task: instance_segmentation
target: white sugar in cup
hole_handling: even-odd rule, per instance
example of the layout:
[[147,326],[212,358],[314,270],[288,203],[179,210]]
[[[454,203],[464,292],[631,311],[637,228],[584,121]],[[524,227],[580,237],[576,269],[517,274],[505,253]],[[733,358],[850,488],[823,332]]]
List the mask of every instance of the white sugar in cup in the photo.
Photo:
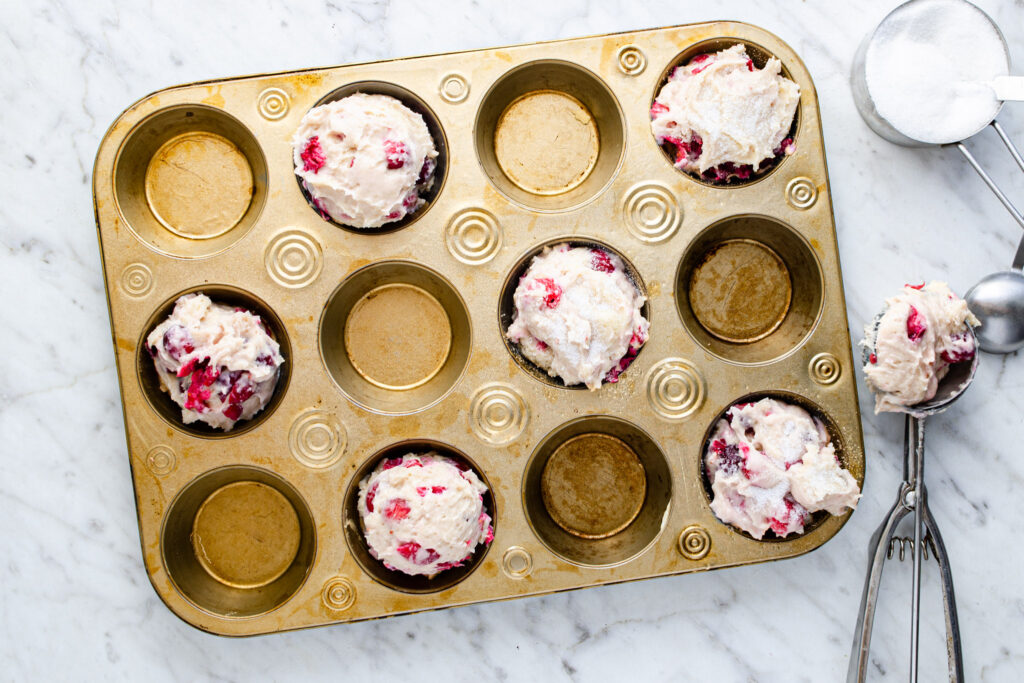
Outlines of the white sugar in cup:
[[865,120],[879,135],[899,144],[910,145],[949,144],[973,136],[994,120],[1002,105],[990,84],[991,80],[1009,73],[1009,57],[1006,43],[999,29],[983,11],[965,0],[912,0],[894,9],[865,40],[855,58],[852,83],[858,107]]

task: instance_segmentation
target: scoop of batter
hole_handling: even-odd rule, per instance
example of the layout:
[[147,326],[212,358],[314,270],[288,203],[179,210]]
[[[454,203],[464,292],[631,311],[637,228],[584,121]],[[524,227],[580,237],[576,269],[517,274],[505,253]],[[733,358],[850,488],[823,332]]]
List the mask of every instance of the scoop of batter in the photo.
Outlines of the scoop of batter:
[[422,455],[412,454],[384,460],[359,485],[358,510],[370,554],[390,569],[412,575],[431,575],[460,565],[473,555],[478,545],[488,545],[493,538],[492,520],[484,509],[483,496],[487,489],[474,472],[464,468],[449,458],[431,452]]
[[717,424],[705,457],[706,472],[711,482],[714,495],[711,507],[718,518],[745,531],[758,540],[770,529],[781,538],[793,533],[802,533],[811,513],[822,510],[837,514],[856,507],[860,491],[855,479],[840,465],[824,425],[800,407],[766,397],[754,403],[736,404]]
[[615,255],[596,248],[574,247],[564,243],[545,249],[541,255],[535,257],[514,292],[515,313],[506,334],[507,338],[518,345],[524,356],[553,376],[561,378],[566,385],[584,384],[591,390],[597,390],[603,382],[616,382],[620,373],[628,367],[648,337],[649,322],[640,314],[645,298],[626,275],[622,261]]
[[686,64],[675,69],[657,96],[651,110],[651,128],[659,144],[670,143],[676,147],[675,167],[716,182],[746,179],[768,168],[772,159],[793,152],[793,140],[788,137],[800,97],[798,85],[781,75],[781,62],[772,56],[763,69],[756,69],[741,43],[719,52],[696,55]]
[[869,325],[865,330],[865,339],[860,343],[869,349],[870,355],[864,368],[867,384],[876,396],[875,412],[894,411],[929,400],[935,396],[939,382],[947,373],[951,364],[972,359],[976,352],[974,337],[969,333],[968,325],[976,326],[980,324],[962,299],[953,294],[945,282],[935,281],[926,285],[905,285],[902,292],[886,301],[886,308],[877,326]]
[[182,409],[182,421],[187,424],[198,421],[225,431],[231,430],[238,421],[249,419],[266,406],[273,394],[284,359],[281,355],[278,343],[272,338],[259,316],[240,308],[214,303],[206,294],[186,294],[178,299],[170,316],[149,333],[146,343],[163,388]]
[[420,195],[432,186],[438,153],[422,116],[406,107],[396,99],[388,96],[357,93],[312,109],[303,118],[292,142],[295,171],[320,210],[337,221],[356,228],[378,227],[399,220],[418,209],[424,202]]

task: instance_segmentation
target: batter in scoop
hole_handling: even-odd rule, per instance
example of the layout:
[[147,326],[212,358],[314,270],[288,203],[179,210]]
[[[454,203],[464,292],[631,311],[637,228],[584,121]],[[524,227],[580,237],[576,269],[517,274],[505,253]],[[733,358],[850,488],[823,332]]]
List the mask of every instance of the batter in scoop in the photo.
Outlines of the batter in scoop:
[[462,564],[473,555],[479,545],[488,545],[493,539],[492,519],[484,508],[483,495],[488,489],[472,470],[463,468],[451,459],[431,452],[422,455],[414,454],[383,460],[359,485],[358,510],[369,552],[389,569],[412,575],[433,575]]
[[438,152],[422,116],[406,107],[398,100],[388,96],[357,93],[339,100],[313,108],[303,118],[292,142],[295,171],[320,211],[338,222],[357,228],[369,228],[400,220],[424,204],[421,194],[432,188]]
[[772,56],[761,70],[755,67],[741,43],[719,52],[699,54],[673,71],[651,108],[651,129],[659,145],[670,143],[675,147],[677,168],[716,183],[724,183],[747,179],[767,169],[773,160],[793,152],[793,139],[789,137],[800,96],[797,84],[781,75],[781,62]]
[[865,338],[861,343],[871,351],[864,369],[867,383],[876,396],[875,412],[894,411],[929,400],[935,396],[939,382],[946,374],[951,364],[971,360],[976,352],[975,342],[967,327],[980,324],[965,302],[954,294],[944,282],[936,281],[925,285],[905,285],[902,292],[886,301],[886,309],[877,326],[869,325],[865,330]]
[[837,515],[856,506],[861,492],[852,475],[840,465],[824,425],[801,407],[766,397],[754,403],[736,404],[717,424],[705,457],[705,469],[713,490],[712,510],[719,519],[743,530],[758,540],[769,530],[781,537],[794,533],[802,533],[811,513],[821,510]]
[[278,343],[271,337],[259,316],[240,308],[214,303],[206,294],[194,293],[179,297],[169,318],[160,324],[147,336],[146,345],[155,365],[162,387],[181,408],[183,423],[202,422],[212,427],[228,431],[239,421],[248,420],[265,407],[272,397],[284,361]]
[[552,376],[561,378],[566,385],[584,384],[595,391],[605,382],[617,382],[620,373],[628,367],[648,337],[649,323],[640,312],[646,299],[626,275],[621,259],[599,248],[573,247],[564,243],[547,249],[534,259],[520,281],[513,295],[515,306],[514,318],[506,333],[507,338],[518,345],[524,356]]

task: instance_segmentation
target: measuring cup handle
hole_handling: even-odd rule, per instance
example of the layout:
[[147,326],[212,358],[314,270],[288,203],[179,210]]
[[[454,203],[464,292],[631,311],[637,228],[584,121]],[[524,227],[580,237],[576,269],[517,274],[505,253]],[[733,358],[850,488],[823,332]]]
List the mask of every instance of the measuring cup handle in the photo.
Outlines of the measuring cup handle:
[[936,523],[925,503],[922,511],[933,553],[940,568],[946,624],[946,633],[949,681],[953,683],[963,683],[964,679],[963,659],[957,609],[949,558]]
[[[955,146],[964,156],[968,162],[977,172],[1018,224],[1024,230],[1024,216],[1013,204],[1010,200],[1000,189],[967,148],[963,142],[958,142]],[[996,121],[991,122],[1000,137],[1007,146],[1018,165],[1024,170],[1024,160]]]
[[886,518],[873,534],[869,543],[869,570],[866,577],[856,624],[848,672],[847,683],[864,683],[867,675],[871,635],[883,569],[889,547],[898,524],[909,511],[903,504],[903,491],[906,486],[904,481],[900,497],[887,514]]

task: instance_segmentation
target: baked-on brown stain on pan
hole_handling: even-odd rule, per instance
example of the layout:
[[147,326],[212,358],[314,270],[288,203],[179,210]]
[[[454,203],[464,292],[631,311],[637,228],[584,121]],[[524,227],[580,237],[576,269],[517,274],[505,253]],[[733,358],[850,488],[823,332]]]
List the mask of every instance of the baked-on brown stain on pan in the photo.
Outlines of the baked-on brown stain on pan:
[[284,574],[295,558],[300,544],[300,524],[295,510],[286,497],[270,486],[254,481],[238,481],[221,487],[209,495],[199,508],[194,519],[191,540],[199,564],[217,581],[238,588],[255,588],[269,584]]
[[147,202],[155,218],[168,229],[180,236],[192,239],[210,239],[227,233],[241,220],[248,210],[254,191],[253,173],[245,156],[230,140],[213,133],[203,131],[182,134],[171,138],[158,149],[148,164],[144,183]]
[[376,386],[393,390],[411,389],[423,385],[435,376],[445,364],[451,349],[452,334],[450,321],[444,307],[431,295],[419,287],[403,283],[380,286],[365,294],[353,307],[346,321],[344,333],[346,352],[355,370],[365,379]]
[[526,191],[542,195],[559,194],[572,189],[584,182],[594,168],[599,152],[599,141],[597,125],[589,111],[579,100],[565,93],[552,90],[542,90],[524,94],[509,104],[499,118],[494,137],[495,156],[501,169],[512,182]]
[[576,436],[564,442],[552,454],[545,465],[541,480],[541,488],[544,504],[555,523],[568,532],[578,537],[596,539],[609,537],[623,530],[637,517],[644,503],[646,491],[646,477],[643,465],[634,451],[624,441],[606,434],[590,433]]
[[748,239],[732,239],[720,243],[707,252],[691,276],[688,295],[694,315],[701,326],[714,336],[729,342],[748,343],[765,338],[781,325],[790,307],[792,290],[790,274],[785,264],[775,251],[757,241]]

